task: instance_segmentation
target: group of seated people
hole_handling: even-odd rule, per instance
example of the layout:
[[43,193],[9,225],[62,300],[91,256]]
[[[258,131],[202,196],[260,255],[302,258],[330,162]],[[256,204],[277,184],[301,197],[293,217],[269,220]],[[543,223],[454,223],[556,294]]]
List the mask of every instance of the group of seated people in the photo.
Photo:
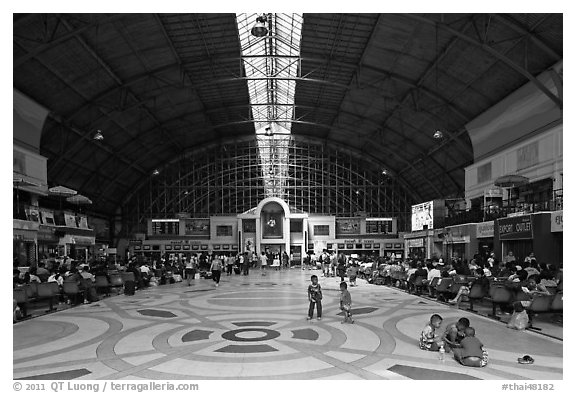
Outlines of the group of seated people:
[[[110,284],[112,275],[122,272],[132,272],[134,277],[134,287],[138,289],[149,286],[152,281],[161,284],[174,282],[173,276],[182,272],[173,263],[159,263],[153,267],[147,262],[141,263],[133,259],[124,265],[118,265],[110,264],[105,261],[97,261],[91,264],[72,261],[51,263],[49,270],[44,262],[39,262],[37,266],[26,269],[13,268],[13,289],[22,288],[33,283],[39,283],[54,282],[58,284],[59,292],[57,296],[59,303],[65,303],[71,305],[79,301],[86,304],[99,300],[97,289],[102,289],[109,295],[111,287],[97,288],[95,284],[97,276],[106,276],[106,282]],[[65,282],[73,282],[77,284],[79,290],[77,295],[72,296],[66,293],[63,288]],[[22,314],[14,299],[13,315],[15,320]]]
[[537,262],[532,253],[522,262],[511,261],[498,263],[493,256],[484,261],[480,258],[474,258],[469,261],[462,259],[453,259],[445,263],[442,259],[433,259],[423,262],[416,260],[393,261],[387,260],[377,266],[372,272],[367,281],[374,283],[380,283],[396,286],[405,286],[408,291],[420,292],[426,289],[429,296],[433,297],[436,287],[433,283],[439,284],[441,279],[452,278],[454,292],[450,293],[439,294],[438,298],[459,307],[461,301],[466,300],[473,285],[480,286],[485,297],[489,295],[491,285],[496,282],[510,289],[515,298],[520,299],[509,304],[499,304],[500,312],[504,314],[509,314],[518,309],[529,309],[535,296],[552,295],[562,286],[563,274],[562,264],[559,266]]

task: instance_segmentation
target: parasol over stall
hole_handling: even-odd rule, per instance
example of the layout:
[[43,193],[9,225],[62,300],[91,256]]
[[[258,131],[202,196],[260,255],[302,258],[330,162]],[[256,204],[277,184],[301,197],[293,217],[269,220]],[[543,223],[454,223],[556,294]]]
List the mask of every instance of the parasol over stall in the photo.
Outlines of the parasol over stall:
[[515,188],[529,183],[529,178],[519,175],[505,175],[499,177],[494,181],[494,185],[499,187],[506,188]]
[[85,196],[80,194],[77,194],[66,198],[67,203],[68,202],[79,206],[82,205],[88,205],[92,204],[92,200]]
[[[525,185],[529,183],[529,178],[519,175],[509,174],[511,175],[506,175],[498,177],[494,182],[494,185],[500,187],[510,189],[518,187]],[[510,192],[508,189],[508,201],[507,203],[510,207]]]
[[[79,193],[75,190],[71,189],[64,186],[54,186],[56,187],[49,188],[48,191],[49,195],[58,196],[62,198],[65,197],[70,197],[75,195]],[[60,211],[62,208],[62,201],[60,198]]]

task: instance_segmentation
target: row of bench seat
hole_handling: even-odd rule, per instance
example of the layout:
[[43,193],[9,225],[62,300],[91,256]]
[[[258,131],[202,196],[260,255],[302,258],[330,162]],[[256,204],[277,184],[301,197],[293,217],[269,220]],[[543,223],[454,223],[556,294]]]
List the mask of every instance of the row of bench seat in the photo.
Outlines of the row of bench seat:
[[[381,283],[388,285],[394,285],[411,293],[421,294],[426,291],[438,300],[445,301],[452,299],[456,296],[462,286],[471,284],[469,293],[464,300],[469,302],[469,311],[474,311],[474,303],[486,301],[490,302],[492,306],[492,317],[496,317],[496,308],[501,305],[511,306],[514,302],[531,299],[528,295],[521,291],[517,291],[505,285],[505,281],[491,280],[488,294],[482,285],[474,284],[475,277],[459,276],[444,278],[435,277],[428,284],[423,276],[409,277],[406,272],[391,271],[388,276],[380,277]],[[563,313],[563,287],[561,282],[557,287],[547,287],[551,295],[535,296],[531,306],[526,310],[530,313]],[[375,277],[372,281],[377,281]]]
[[103,294],[109,296],[112,290],[116,290],[121,293],[126,281],[135,281],[135,275],[131,272],[119,272],[110,274],[109,279],[105,276],[96,276],[94,282],[88,279],[83,280],[83,282],[80,286],[76,281],[68,281],[65,279],[61,288],[56,282],[32,282],[13,289],[13,298],[16,302],[21,310],[23,319],[28,317],[28,309],[32,303],[47,301],[48,305],[47,312],[53,312],[57,309],[54,305],[63,295],[70,300],[74,299],[75,305],[81,297],[86,298],[86,293],[91,287],[95,288],[97,294]]

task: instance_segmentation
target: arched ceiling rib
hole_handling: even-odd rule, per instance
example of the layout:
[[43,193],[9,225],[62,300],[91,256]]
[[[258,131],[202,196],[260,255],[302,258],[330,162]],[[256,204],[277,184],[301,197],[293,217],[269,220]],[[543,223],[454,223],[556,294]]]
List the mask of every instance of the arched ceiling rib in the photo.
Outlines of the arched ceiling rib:
[[[168,162],[199,147],[254,135],[254,129],[234,14],[14,14],[13,86],[51,111],[42,136],[41,154],[47,157],[49,180],[77,189],[95,201],[94,210],[111,216],[133,187]],[[472,162],[474,151],[464,125],[527,82],[532,82],[561,109],[562,99],[540,85],[536,77],[563,58],[563,14],[304,14],[295,101],[292,134],[340,145],[369,156],[396,176],[406,189],[412,189],[419,200],[464,194],[464,167]],[[442,129],[446,137],[440,142],[430,137],[436,127]],[[102,143],[92,140],[94,130],[101,129],[106,137]]]

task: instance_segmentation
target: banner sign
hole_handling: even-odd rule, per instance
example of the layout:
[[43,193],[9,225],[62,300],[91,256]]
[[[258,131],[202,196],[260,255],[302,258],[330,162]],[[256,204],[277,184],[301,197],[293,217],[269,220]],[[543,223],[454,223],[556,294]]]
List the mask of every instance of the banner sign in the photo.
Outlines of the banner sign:
[[497,220],[497,227],[500,239],[503,240],[528,239],[533,239],[533,227],[532,222],[531,215],[525,215],[523,216],[502,218]]
[[427,202],[412,206],[411,225],[412,232],[413,231],[423,230],[426,225],[428,230],[434,228],[433,211],[433,201]]
[[561,211],[555,211],[551,213],[551,232],[563,232],[563,210],[559,210]]
[[408,239],[407,242],[408,248],[419,248],[424,247],[424,239],[420,238],[421,239]]
[[360,234],[360,219],[336,219],[336,235],[341,235]]
[[185,235],[200,236],[210,236],[210,219],[185,219]]
[[486,238],[493,237],[494,235],[494,221],[487,221],[489,222],[478,223],[476,226],[476,234],[477,238]]

